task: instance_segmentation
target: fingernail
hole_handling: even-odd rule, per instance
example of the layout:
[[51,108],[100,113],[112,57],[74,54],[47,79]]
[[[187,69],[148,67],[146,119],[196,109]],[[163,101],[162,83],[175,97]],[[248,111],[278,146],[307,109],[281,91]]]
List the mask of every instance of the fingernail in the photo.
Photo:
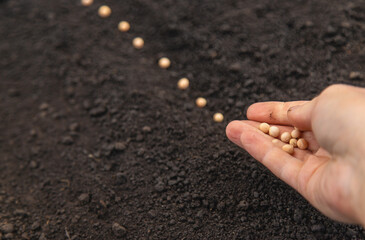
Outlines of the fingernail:
[[230,140],[240,140],[243,130],[238,124],[232,124],[232,123],[227,126],[227,135]]

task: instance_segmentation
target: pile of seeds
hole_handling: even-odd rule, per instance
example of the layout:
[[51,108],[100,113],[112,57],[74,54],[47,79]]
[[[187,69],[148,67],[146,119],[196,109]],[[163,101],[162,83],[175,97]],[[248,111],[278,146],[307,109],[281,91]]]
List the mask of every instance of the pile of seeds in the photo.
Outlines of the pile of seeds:
[[[110,7],[106,5],[103,5],[99,7],[98,11],[98,15],[102,18],[108,18],[112,13],[112,11]],[[133,47],[136,49],[141,49],[143,48],[145,43],[142,37],[135,37],[132,42]],[[158,63],[159,67],[163,69],[167,69],[171,66],[171,62],[169,58],[165,57],[159,59]],[[177,87],[181,90],[185,90],[189,87],[190,81],[186,78],[182,78],[177,82]],[[127,32],[130,30],[131,26],[129,22],[125,21],[120,21],[117,28],[121,32]],[[205,98],[199,97],[201,98],[196,99],[196,103],[197,107],[202,108],[203,108],[207,105],[207,101]],[[223,122],[224,118],[223,114],[218,112],[213,115],[213,120],[216,122]],[[81,0],[81,4],[84,6],[90,6],[93,4],[94,0]]]
[[279,142],[278,138],[284,143],[286,144],[282,146],[282,149],[286,152],[290,154],[294,154],[294,148],[296,147],[302,150],[306,150],[308,147],[308,143],[304,138],[300,138],[301,134],[300,130],[296,128],[290,132],[284,132],[280,134],[280,129],[276,126],[271,126],[267,123],[261,123],[259,126],[259,130],[260,130],[264,133],[268,134],[273,137],[276,138],[271,141],[275,144]]

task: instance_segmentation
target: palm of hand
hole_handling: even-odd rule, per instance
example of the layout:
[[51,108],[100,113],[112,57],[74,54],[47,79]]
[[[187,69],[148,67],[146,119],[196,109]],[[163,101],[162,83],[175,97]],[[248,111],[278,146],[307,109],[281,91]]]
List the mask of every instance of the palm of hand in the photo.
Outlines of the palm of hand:
[[290,105],[287,106],[281,106],[279,112],[277,106],[269,106],[253,108],[248,114],[248,118],[256,121],[235,121],[229,124],[227,128],[227,136],[235,143],[246,150],[250,154],[264,165],[278,177],[295,189],[313,205],[323,213],[328,216],[339,221],[350,222],[359,222],[359,219],[353,218],[356,214],[354,199],[357,199],[352,195],[357,191],[356,181],[353,180],[356,173],[356,169],[349,161],[333,156],[320,147],[312,132],[303,132],[303,136],[309,143],[309,149],[305,150],[295,149],[294,155],[290,155],[281,149],[283,142],[272,144],[272,138],[258,130],[259,122],[267,122],[271,124],[278,124],[281,133],[286,131],[289,132],[294,128],[288,126],[287,111]]

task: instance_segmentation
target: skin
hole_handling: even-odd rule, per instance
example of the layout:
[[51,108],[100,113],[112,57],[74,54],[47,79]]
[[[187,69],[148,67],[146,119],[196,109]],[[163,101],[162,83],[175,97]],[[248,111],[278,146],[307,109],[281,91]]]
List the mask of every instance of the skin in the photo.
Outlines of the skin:
[[[278,177],[297,191],[322,213],[335,220],[345,222],[365,225],[365,130],[364,126],[365,120],[365,89],[343,85],[332,85],[311,101],[279,102],[265,102],[252,104],[247,111],[248,120],[231,122],[227,127],[226,134],[231,141],[243,148],[251,155],[265,166]],[[279,127],[281,132],[293,130],[293,126],[303,131],[302,135],[308,142],[309,146],[307,150],[302,150],[295,148],[294,154],[290,155],[281,149],[283,142],[272,143],[272,137],[261,132],[258,127],[262,121]]]

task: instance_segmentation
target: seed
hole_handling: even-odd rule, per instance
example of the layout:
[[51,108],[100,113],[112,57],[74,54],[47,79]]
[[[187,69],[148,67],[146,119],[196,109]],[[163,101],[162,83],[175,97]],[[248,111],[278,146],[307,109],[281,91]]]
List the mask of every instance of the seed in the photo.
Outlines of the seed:
[[275,126],[271,126],[269,129],[269,135],[276,138],[277,137],[278,137],[280,133],[279,128]]
[[269,134],[270,125],[266,123],[261,123],[259,126],[259,128],[262,132],[267,134],[268,132]]
[[292,137],[297,139],[298,138],[299,138],[301,133],[298,129],[294,129],[291,133],[291,135]]
[[297,144],[298,148],[304,150],[308,148],[308,143],[305,139],[301,138],[297,141]]
[[142,38],[138,37],[134,38],[132,43],[135,48],[138,49],[142,49],[144,45],[144,40]]
[[169,59],[165,57],[164,57],[160,59],[158,63],[161,68],[166,69],[170,67],[171,63]]
[[84,6],[90,6],[93,2],[93,0],[81,0],[81,4]]
[[189,80],[186,78],[182,78],[178,81],[178,85],[177,83],[179,89],[184,90],[188,88],[189,86]]
[[279,141],[278,139],[274,139],[273,138],[272,143],[276,144],[280,142]]
[[130,30],[130,24],[126,21],[121,21],[120,23],[119,21],[118,27],[119,31],[124,32],[126,32]]
[[106,18],[110,16],[111,14],[111,8],[109,6],[105,5],[104,5],[100,7],[98,11],[99,16],[103,18]]
[[297,147],[297,139],[292,138],[291,140],[290,138],[289,144],[293,146],[293,147]]
[[224,116],[220,113],[215,113],[213,117],[213,120],[216,122],[222,122],[224,120]]
[[294,147],[293,146],[289,144],[285,144],[282,148],[282,150],[284,150],[286,152],[290,154],[293,154],[294,152]]
[[282,133],[280,138],[282,142],[288,143],[291,137],[290,133],[289,132],[286,132]]
[[196,99],[196,105],[201,108],[205,107],[207,103],[207,100],[204,98],[200,97]]

